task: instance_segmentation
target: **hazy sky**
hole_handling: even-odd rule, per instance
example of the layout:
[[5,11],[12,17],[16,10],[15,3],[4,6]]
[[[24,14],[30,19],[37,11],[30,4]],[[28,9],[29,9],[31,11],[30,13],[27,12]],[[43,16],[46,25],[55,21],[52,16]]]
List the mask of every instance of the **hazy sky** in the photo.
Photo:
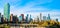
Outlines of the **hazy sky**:
[[10,5],[10,13],[12,13],[16,15],[20,15],[21,13],[26,14],[27,14],[27,13],[32,15],[32,17],[40,16],[39,15],[39,13],[42,13],[42,15],[47,16],[47,14],[50,14],[51,16],[51,18],[54,18],[52,19],[57,18],[60,20],[60,0],[0,0],[0,11],[3,15],[4,10],[3,12],[4,8],[4,4],[7,3],[11,4]]

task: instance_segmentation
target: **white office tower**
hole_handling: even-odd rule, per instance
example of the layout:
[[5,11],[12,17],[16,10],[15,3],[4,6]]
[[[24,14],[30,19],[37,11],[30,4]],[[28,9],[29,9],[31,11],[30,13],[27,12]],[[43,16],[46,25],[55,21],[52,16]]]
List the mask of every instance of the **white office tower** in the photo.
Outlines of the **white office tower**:
[[46,21],[47,20],[46,16],[43,16],[43,20]]
[[42,21],[42,13],[40,13],[40,19],[38,20]]

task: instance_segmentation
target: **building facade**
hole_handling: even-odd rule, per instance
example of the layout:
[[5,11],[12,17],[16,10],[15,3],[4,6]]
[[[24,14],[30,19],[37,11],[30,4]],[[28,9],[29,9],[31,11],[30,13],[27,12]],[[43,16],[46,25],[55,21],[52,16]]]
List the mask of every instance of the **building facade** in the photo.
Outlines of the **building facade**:
[[13,18],[13,14],[11,14],[10,16],[10,20],[11,22]]
[[56,18],[57,23],[58,22],[58,18]]
[[50,18],[50,14],[48,14],[47,20],[48,20],[52,19]]
[[28,20],[28,18],[29,14],[27,14],[26,19],[27,22]]
[[43,16],[43,20],[46,21],[46,16]]
[[24,20],[24,14],[21,14],[22,18],[23,22]]
[[0,14],[0,23],[1,21],[1,12]]
[[10,21],[10,5],[11,4],[7,3],[4,5],[4,20],[9,21]]
[[22,16],[19,16],[19,22],[22,21]]
[[42,18],[42,13],[40,13],[40,19],[39,19],[41,22]]

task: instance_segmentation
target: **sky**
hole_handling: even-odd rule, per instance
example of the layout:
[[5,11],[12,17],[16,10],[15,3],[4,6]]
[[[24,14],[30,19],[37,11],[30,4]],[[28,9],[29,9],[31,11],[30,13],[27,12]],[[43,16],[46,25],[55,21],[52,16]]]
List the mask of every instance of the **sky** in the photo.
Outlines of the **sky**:
[[26,14],[24,15],[29,14],[33,15],[32,16],[32,18],[37,18],[35,17],[39,16],[40,13],[42,13],[42,16],[47,16],[49,13],[51,17],[51,19],[55,19],[58,18],[60,22],[60,0],[0,0],[0,11],[3,15],[4,13],[4,5],[5,3],[9,3],[10,5],[10,13],[14,14],[15,15]]

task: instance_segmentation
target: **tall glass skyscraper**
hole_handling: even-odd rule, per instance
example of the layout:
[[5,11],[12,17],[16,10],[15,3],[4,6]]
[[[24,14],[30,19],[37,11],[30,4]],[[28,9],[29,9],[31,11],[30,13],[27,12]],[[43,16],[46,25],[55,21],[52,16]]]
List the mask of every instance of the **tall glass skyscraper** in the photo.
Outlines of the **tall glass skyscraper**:
[[4,19],[10,21],[10,4],[8,3],[7,2],[4,6]]
[[21,14],[22,18],[23,22],[24,20],[24,14]]
[[19,16],[19,22],[22,21],[22,16]]
[[28,20],[28,18],[29,14],[27,14],[26,19],[27,22]]
[[41,22],[42,18],[42,13],[40,13],[40,19],[39,19]]
[[31,16],[30,14],[30,18],[31,20]]
[[46,16],[43,16],[43,20],[46,21]]
[[30,22],[32,19],[30,14],[30,16]]
[[50,20],[50,14],[48,14],[47,20]]

